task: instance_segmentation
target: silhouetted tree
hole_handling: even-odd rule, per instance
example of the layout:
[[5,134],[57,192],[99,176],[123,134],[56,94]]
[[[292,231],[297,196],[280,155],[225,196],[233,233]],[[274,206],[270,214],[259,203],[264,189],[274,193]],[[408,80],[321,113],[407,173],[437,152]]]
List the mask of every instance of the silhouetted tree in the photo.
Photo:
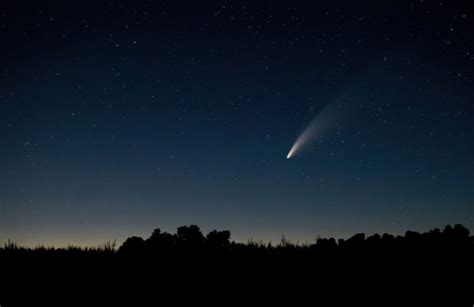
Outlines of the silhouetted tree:
[[175,247],[176,243],[176,235],[168,234],[170,233],[164,232],[162,233],[160,229],[156,228],[152,233],[150,237],[146,240],[146,244],[149,249],[153,252],[166,252],[171,250]]
[[140,237],[132,236],[134,237],[127,238],[120,248],[119,251],[125,254],[138,253],[140,253],[144,251],[145,245],[145,241]]
[[460,224],[456,224],[453,229],[454,236],[462,240],[464,240],[468,239],[470,235],[470,231],[462,225]]
[[192,248],[196,249],[200,248],[204,245],[205,239],[199,227],[195,225],[191,225],[189,226],[182,226],[177,229],[177,246],[182,247],[189,249],[193,249]]
[[356,234],[345,241],[345,245],[349,247],[361,247],[364,245],[365,241],[365,234],[363,233],[358,233]]
[[212,230],[212,231],[208,233],[206,237],[208,246],[215,249],[218,248],[225,249],[223,248],[228,248],[230,244],[230,235],[231,237],[230,231],[227,230],[223,231]]
[[378,234],[374,234],[374,235],[367,237],[366,241],[369,246],[373,248],[379,246],[381,242],[381,236]]
[[333,249],[337,247],[337,245],[336,240],[333,238],[318,238],[316,244],[319,250],[320,249],[326,249],[324,250]]

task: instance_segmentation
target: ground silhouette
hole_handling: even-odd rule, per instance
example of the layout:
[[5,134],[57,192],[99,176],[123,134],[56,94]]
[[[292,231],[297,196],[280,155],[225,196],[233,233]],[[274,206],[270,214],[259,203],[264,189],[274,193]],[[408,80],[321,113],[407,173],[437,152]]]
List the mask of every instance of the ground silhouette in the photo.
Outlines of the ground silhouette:
[[181,293],[177,298],[186,298],[186,293],[211,293],[229,296],[231,289],[260,289],[271,287],[273,293],[312,293],[320,295],[336,290],[356,296],[335,295],[331,299],[372,298],[381,296],[388,302],[400,298],[417,297],[425,302],[432,301],[449,300],[451,305],[464,304],[473,305],[474,238],[464,226],[459,224],[421,233],[407,230],[404,235],[376,234],[368,236],[360,232],[347,239],[319,238],[312,244],[295,244],[284,238],[277,244],[250,241],[246,243],[232,242],[230,231],[213,230],[205,236],[197,225],[179,227],[174,234],[155,229],[147,239],[131,235],[117,249],[114,242],[93,248],[80,248],[74,247],[60,248],[46,247],[26,248],[9,241],[0,249],[1,280],[0,297],[2,306],[32,297],[18,294],[19,289],[40,295],[48,289],[60,289],[66,293],[72,289],[82,289],[85,285],[91,289],[107,289],[125,296],[134,290],[164,295],[174,291]]

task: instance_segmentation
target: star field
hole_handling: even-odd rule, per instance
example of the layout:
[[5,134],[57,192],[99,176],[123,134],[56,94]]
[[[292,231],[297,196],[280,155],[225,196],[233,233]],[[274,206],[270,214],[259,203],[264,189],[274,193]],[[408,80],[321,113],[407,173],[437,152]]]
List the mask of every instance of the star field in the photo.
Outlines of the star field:
[[[235,240],[279,240],[282,234],[291,240],[312,241],[317,235],[343,237],[359,232],[399,232],[408,229],[423,231],[450,223],[461,223],[472,230],[474,226],[474,35],[474,12],[468,1],[419,1],[302,1],[282,2],[240,1],[123,1],[67,3],[56,1],[0,3],[0,242],[10,238],[25,244],[91,244],[149,233],[156,227],[171,231],[184,224],[199,224],[203,230],[230,229]],[[328,104],[336,105],[337,113],[323,133],[316,137],[305,152],[289,161],[285,156],[301,130]]]

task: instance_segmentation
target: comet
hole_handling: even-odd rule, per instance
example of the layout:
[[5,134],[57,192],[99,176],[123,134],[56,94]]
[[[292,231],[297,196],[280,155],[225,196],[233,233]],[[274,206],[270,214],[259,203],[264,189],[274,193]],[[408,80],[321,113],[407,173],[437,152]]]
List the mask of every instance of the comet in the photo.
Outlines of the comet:
[[331,115],[334,111],[334,107],[329,104],[319,112],[296,139],[289,151],[285,159],[290,159],[302,151],[309,144],[320,136],[327,126],[330,121]]

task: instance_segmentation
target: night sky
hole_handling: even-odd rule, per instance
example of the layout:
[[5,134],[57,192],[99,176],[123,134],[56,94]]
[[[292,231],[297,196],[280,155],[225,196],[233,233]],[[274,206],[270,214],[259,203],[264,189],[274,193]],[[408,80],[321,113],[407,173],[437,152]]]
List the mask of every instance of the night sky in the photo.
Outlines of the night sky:
[[[147,237],[155,227],[173,233],[179,225],[198,224],[204,232],[215,229],[229,229],[234,240],[245,242],[250,239],[278,242],[283,233],[291,241],[311,242],[318,236],[348,237],[357,232],[402,233],[408,229],[422,231],[459,222],[474,231],[474,11],[467,1],[248,1],[45,1],[2,1],[0,8],[0,243],[9,238],[26,245],[93,245],[115,239],[120,242],[132,234]],[[302,150],[289,160],[286,156],[297,138],[313,120],[319,125]]]

